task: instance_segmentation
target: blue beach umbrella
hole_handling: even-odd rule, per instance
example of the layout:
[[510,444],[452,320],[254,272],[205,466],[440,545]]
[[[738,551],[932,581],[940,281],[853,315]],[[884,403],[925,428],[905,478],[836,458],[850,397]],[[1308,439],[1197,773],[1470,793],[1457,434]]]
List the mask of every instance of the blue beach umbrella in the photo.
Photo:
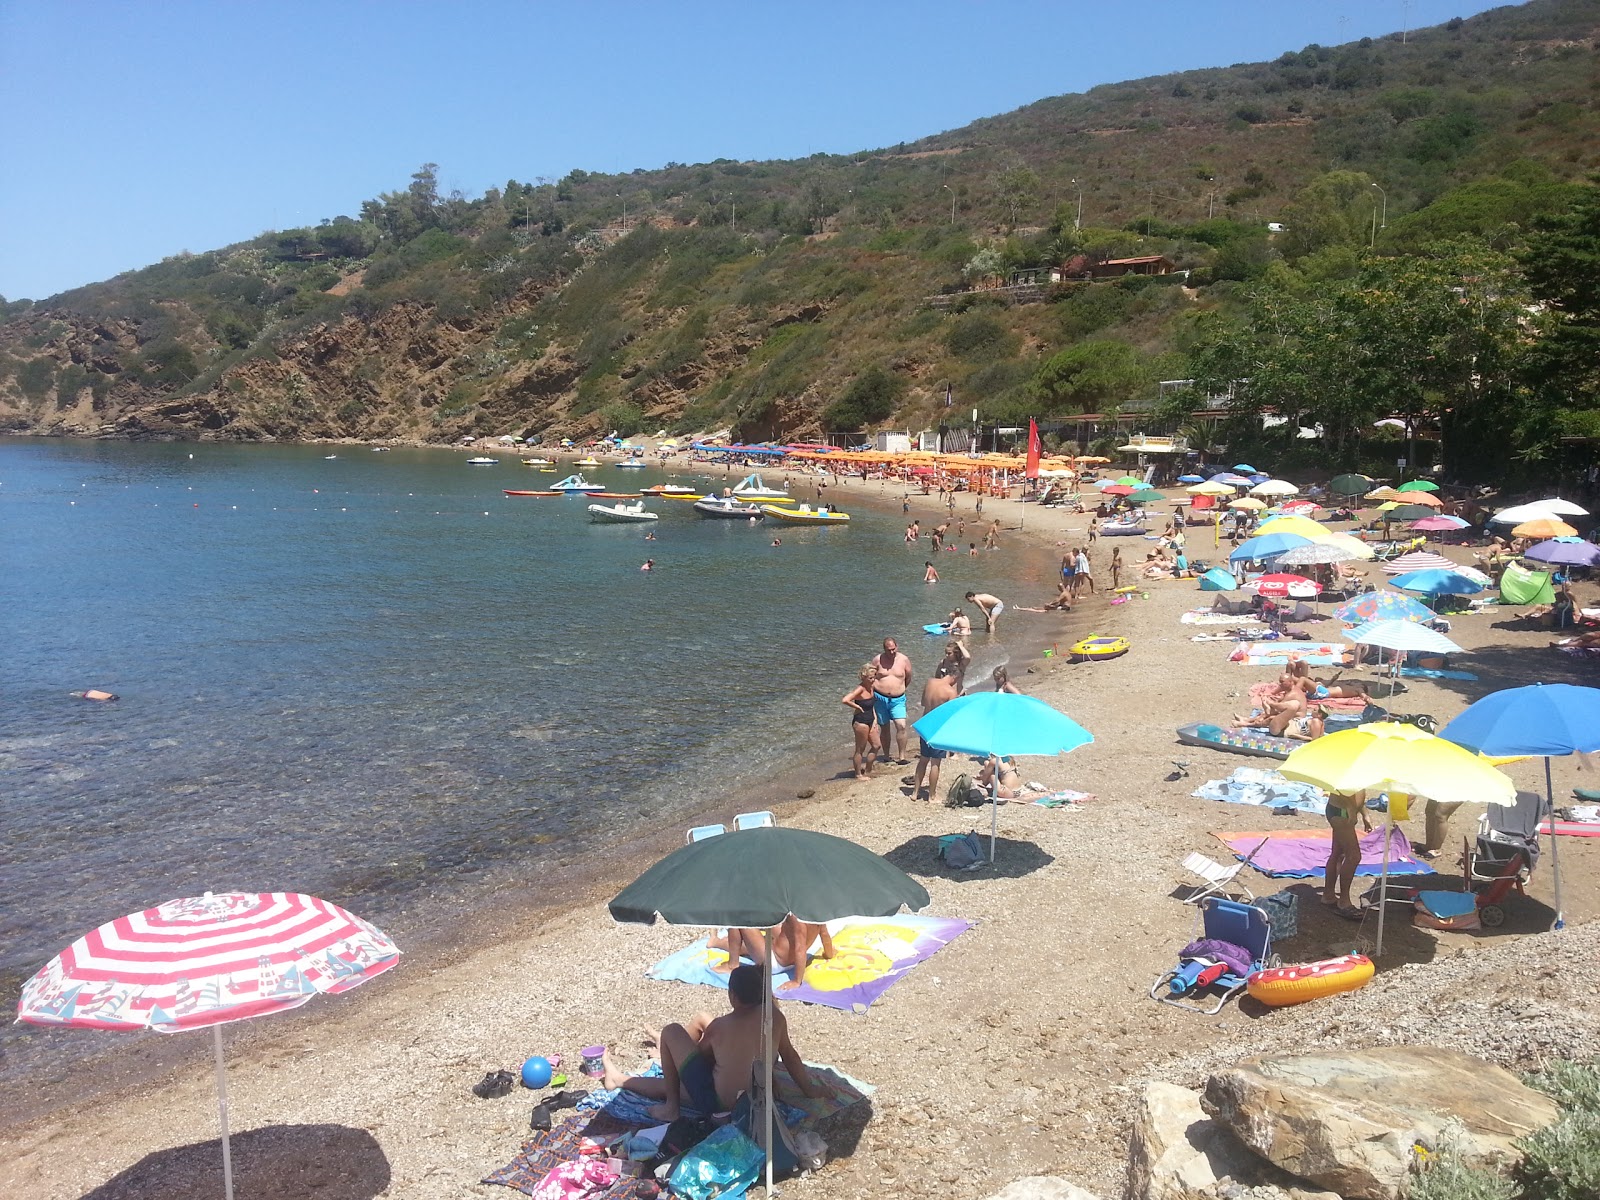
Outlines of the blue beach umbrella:
[[1293,548],[1312,544],[1312,539],[1289,533],[1271,533],[1247,539],[1231,552],[1229,558],[1230,562],[1266,561]]
[[1222,568],[1212,568],[1204,573],[1199,580],[1199,589],[1203,591],[1229,591],[1236,590],[1239,586],[1238,580],[1233,574]]
[[1390,582],[1395,586],[1404,590],[1421,592],[1428,595],[1470,595],[1484,590],[1484,584],[1456,571],[1437,569],[1426,569],[1395,576]]
[[1204,482],[1204,477],[1196,474],[1187,474],[1179,477],[1178,482],[1188,484],[1192,484]]
[[1387,620],[1424,621],[1433,619],[1434,613],[1415,599],[1395,592],[1377,591],[1363,594],[1333,610],[1334,618],[1348,625],[1363,625],[1371,622]]
[[1440,730],[1440,736],[1479,753],[1492,756],[1537,755],[1545,759],[1546,811],[1551,821],[1551,852],[1554,880],[1556,914],[1552,929],[1564,928],[1558,849],[1555,828],[1550,757],[1600,751],[1600,689],[1564,684],[1535,684],[1494,692],[1474,703]]
[[1247,463],[1234,464],[1233,470],[1245,475],[1249,475],[1257,473],[1257,469],[1253,466]]
[[1251,480],[1245,476],[1228,472],[1223,472],[1212,477],[1214,481],[1236,487],[1251,486]]
[[[912,725],[925,745],[941,750],[982,756],[1053,755],[1065,753],[1093,741],[1092,735],[1069,717],[1040,700],[1016,693],[984,692],[956,698],[937,707]],[[991,829],[990,862],[994,861],[997,836],[997,770],[991,783]]]

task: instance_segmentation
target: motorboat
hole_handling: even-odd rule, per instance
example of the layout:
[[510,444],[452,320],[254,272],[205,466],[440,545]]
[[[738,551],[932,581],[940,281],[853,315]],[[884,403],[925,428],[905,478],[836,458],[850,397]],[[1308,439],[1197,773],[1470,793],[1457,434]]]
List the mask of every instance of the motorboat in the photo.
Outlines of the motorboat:
[[390,447],[384,446],[375,446],[371,448],[371,452],[378,453],[390,452]]
[[629,523],[650,522],[658,520],[658,514],[646,511],[642,500],[620,501],[612,505],[590,504],[588,510],[591,520],[598,523]]
[[521,460],[522,465],[533,467],[549,467],[554,465],[552,461],[541,457],[534,457]]
[[507,497],[553,497],[563,495],[563,493],[545,490],[530,490],[502,489]]
[[324,456],[324,460],[334,460],[339,457],[336,455],[328,455]]
[[717,518],[745,519],[762,516],[761,506],[753,503],[746,503],[733,497],[706,496],[695,501],[692,506],[702,516]]
[[467,459],[467,465],[481,466],[492,465],[497,465],[500,460],[490,457],[475,457]]
[[575,473],[552,485],[549,490],[567,493],[594,493],[606,491],[604,485],[587,481],[580,473]]
[[620,468],[637,469],[643,469],[647,464],[643,459],[631,457],[614,465]]
[[598,459],[590,455],[575,461],[574,465],[580,467],[600,467],[602,464]]
[[766,487],[759,473],[751,473],[732,489],[732,494],[740,499],[761,501],[788,500],[788,493],[784,490]]
[[702,494],[698,489],[684,484],[660,484],[642,489],[645,494],[656,495],[668,498],[678,498],[691,497],[695,499],[700,499]]
[[762,504],[759,509],[765,517],[787,524],[810,525],[842,525],[850,522],[849,514],[832,510],[825,506],[815,509],[806,504],[802,504],[797,508],[793,508],[770,504]]

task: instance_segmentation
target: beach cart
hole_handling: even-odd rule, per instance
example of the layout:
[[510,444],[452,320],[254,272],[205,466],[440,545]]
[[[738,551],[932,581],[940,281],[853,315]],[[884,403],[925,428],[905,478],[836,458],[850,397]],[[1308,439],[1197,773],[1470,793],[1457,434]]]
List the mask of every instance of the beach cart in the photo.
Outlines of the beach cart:
[[1250,972],[1280,965],[1271,948],[1272,933],[1268,915],[1262,908],[1213,896],[1201,903],[1201,937],[1185,946],[1178,956],[1178,965],[1160,976],[1150,990],[1150,997],[1164,1003],[1211,1016],[1219,1012],[1229,999],[1244,991]]

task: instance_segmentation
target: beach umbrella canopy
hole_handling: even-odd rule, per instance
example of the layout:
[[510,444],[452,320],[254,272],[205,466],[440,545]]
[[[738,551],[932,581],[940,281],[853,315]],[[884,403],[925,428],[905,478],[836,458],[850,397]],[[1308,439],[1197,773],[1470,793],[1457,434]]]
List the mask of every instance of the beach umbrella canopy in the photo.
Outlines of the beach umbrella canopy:
[[1290,549],[1278,556],[1274,562],[1280,567],[1328,564],[1358,559],[1360,555],[1343,546],[1325,542],[1314,542],[1308,545]]
[[1600,548],[1586,542],[1561,539],[1553,539],[1539,542],[1525,553],[1525,557],[1532,560],[1553,565],[1584,566],[1600,566]]
[[1238,463],[1233,466],[1233,470],[1242,474],[1248,475],[1256,473],[1257,468],[1247,463]]
[[1433,509],[1425,504],[1413,503],[1401,503],[1388,510],[1386,519],[1396,521],[1408,521],[1420,519],[1433,515]]
[[1288,515],[1309,515],[1320,507],[1316,502],[1306,499],[1299,499],[1285,502],[1278,506],[1281,511]]
[[1267,508],[1266,502],[1257,498],[1246,497],[1231,501],[1226,506],[1232,509],[1244,511],[1261,511]]
[[1526,521],[1552,517],[1589,515],[1587,510],[1573,503],[1557,498],[1552,498],[1510,507],[1497,511],[1490,520],[1496,524],[1516,524]]
[[1302,516],[1287,515],[1273,518],[1261,524],[1255,532],[1258,537],[1276,533],[1289,533],[1315,540],[1330,531],[1316,521]]
[[1413,492],[1417,491],[1428,492],[1438,492],[1438,485],[1430,481],[1418,479],[1402,484],[1395,490],[1402,492]]
[[1129,474],[1118,478],[1116,482],[1130,486],[1135,487],[1144,485],[1144,481],[1138,477]]
[[1287,481],[1269,478],[1263,482],[1255,484],[1250,490],[1250,495],[1261,496],[1293,496],[1300,490],[1297,486]]
[[1311,539],[1292,533],[1273,533],[1262,536],[1253,537],[1241,543],[1229,556],[1230,562],[1245,562],[1271,559],[1289,549],[1309,543]]
[[1449,559],[1436,553],[1421,551],[1413,551],[1381,564],[1381,568],[1385,573],[1393,575],[1403,575],[1414,571],[1431,570],[1452,571],[1458,569],[1456,564]]
[[37,972],[21,989],[17,1020],[24,1023],[128,1031],[149,1029],[166,1034],[211,1027],[215,1049],[225,1196],[233,1194],[221,1025],[296,1008],[318,995],[345,992],[396,966],[401,952],[382,931],[334,904],[302,893],[208,893],[198,897],[181,898],[105,923],[76,940]]
[[1366,476],[1352,473],[1335,476],[1328,485],[1329,491],[1337,496],[1346,497],[1362,496],[1370,490],[1374,481]]
[[1315,540],[1320,544],[1337,546],[1348,551],[1352,560],[1371,561],[1376,555],[1374,548],[1351,534],[1344,532],[1330,532],[1320,536]]
[[1115,487],[1129,487],[1129,485],[1119,483],[1117,480],[1096,480],[1094,486],[1103,492]]
[[1118,483],[1113,483],[1101,489],[1103,493],[1118,496],[1128,496],[1133,494],[1134,490],[1131,486]]
[[1153,491],[1155,486],[1146,481],[1140,480],[1136,480],[1131,485],[1135,491]]
[[1228,571],[1222,568],[1213,568],[1206,571],[1199,579],[1199,589],[1203,591],[1231,591],[1239,588],[1238,579]]
[[1551,517],[1546,517],[1520,523],[1511,530],[1514,536],[1532,538],[1549,538],[1575,535],[1577,531],[1574,527]]
[[1401,492],[1407,504],[1412,506],[1420,505],[1436,511],[1442,510],[1444,502],[1440,497],[1424,491]]
[[1206,482],[1189,487],[1187,491],[1192,495],[1206,495],[1211,496],[1232,495],[1235,489],[1223,483],[1211,479]]
[[1338,620],[1349,625],[1364,625],[1372,622],[1394,620],[1418,622],[1433,619],[1434,613],[1415,599],[1396,592],[1374,591],[1357,597],[1334,609],[1332,615]]
[[1469,595],[1485,590],[1482,584],[1454,570],[1430,569],[1410,572],[1393,578],[1390,583],[1405,590],[1421,592],[1428,595]]
[[1276,573],[1258,577],[1245,586],[1244,590],[1253,590],[1260,595],[1270,597],[1287,597],[1310,598],[1315,597],[1320,591],[1320,585],[1310,579],[1290,573]]
[[1195,484],[1204,482],[1204,477],[1199,475],[1191,474],[1188,474],[1179,476],[1177,482],[1187,484]]
[[1346,635],[1350,641],[1400,652],[1416,652],[1440,654],[1453,654],[1464,653],[1463,649],[1438,631],[1418,622],[1400,619],[1386,619],[1368,623],[1352,630]]
[[[1545,760],[1547,811],[1553,811],[1553,789],[1549,758],[1600,751],[1600,689],[1563,684],[1536,684],[1493,692],[1468,707],[1441,730],[1439,736],[1485,755],[1541,755]],[[1556,913],[1553,929],[1564,927],[1557,840],[1552,820],[1551,839]]]
[[1251,482],[1249,478],[1236,474],[1225,472],[1214,476],[1210,482],[1227,484],[1236,488],[1249,486]]
[[[610,914],[619,922],[654,924],[658,917],[673,925],[759,927],[769,931],[790,915],[817,924],[849,916],[891,916],[906,908],[916,911],[930,903],[927,891],[886,859],[850,841],[814,831],[772,826],[735,831],[684,845],[648,869],[609,903]],[[772,1010],[771,970],[763,971],[763,1055],[766,1077],[766,1145],[772,1145]],[[767,1156],[767,1194],[772,1193],[772,1155]]]
[[1412,523],[1411,527],[1414,531],[1427,532],[1440,532],[1457,530],[1469,527],[1469,522],[1449,514],[1441,514],[1420,519]]
[[1366,493],[1362,499],[1370,501],[1387,501],[1404,502],[1408,497],[1391,486],[1383,486]]
[[[963,696],[938,706],[912,725],[925,745],[958,753],[988,756],[1054,755],[1065,753],[1093,741],[1092,734],[1070,718],[1037,698],[1011,693],[985,692]],[[994,861],[997,836],[997,796],[992,788],[990,863]]]

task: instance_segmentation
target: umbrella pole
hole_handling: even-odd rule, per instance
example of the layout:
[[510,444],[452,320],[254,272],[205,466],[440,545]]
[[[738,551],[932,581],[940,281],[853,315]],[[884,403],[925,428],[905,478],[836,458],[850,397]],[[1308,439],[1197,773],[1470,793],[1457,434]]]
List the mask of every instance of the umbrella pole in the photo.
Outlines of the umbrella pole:
[[1555,812],[1553,804],[1553,787],[1549,756],[1544,756],[1547,793],[1547,802],[1546,811],[1550,826],[1550,842],[1556,915],[1551,929],[1555,930],[1564,929],[1565,923],[1562,902],[1561,882]]
[[1000,767],[1000,758],[996,756],[991,779],[991,823],[990,856],[989,862],[992,867],[995,862],[996,856],[997,826],[998,792],[998,778]]
[[772,1053],[772,978],[773,960],[772,931],[769,927],[763,931],[766,954],[765,959],[763,999],[763,1038],[765,1097],[765,1111],[763,1118],[765,1125],[765,1184],[767,1197],[773,1196],[773,1113],[774,1107]]
[[225,1189],[225,1200],[234,1200],[228,1116],[228,1100],[225,1067],[220,1023],[213,1025],[216,1074],[219,1103],[219,1118]]
[[1375,957],[1381,957],[1383,950],[1383,939],[1387,900],[1387,881],[1391,840],[1393,827],[1392,818],[1392,801],[1386,793],[1385,834],[1382,869],[1380,881],[1378,926],[1375,952]]

